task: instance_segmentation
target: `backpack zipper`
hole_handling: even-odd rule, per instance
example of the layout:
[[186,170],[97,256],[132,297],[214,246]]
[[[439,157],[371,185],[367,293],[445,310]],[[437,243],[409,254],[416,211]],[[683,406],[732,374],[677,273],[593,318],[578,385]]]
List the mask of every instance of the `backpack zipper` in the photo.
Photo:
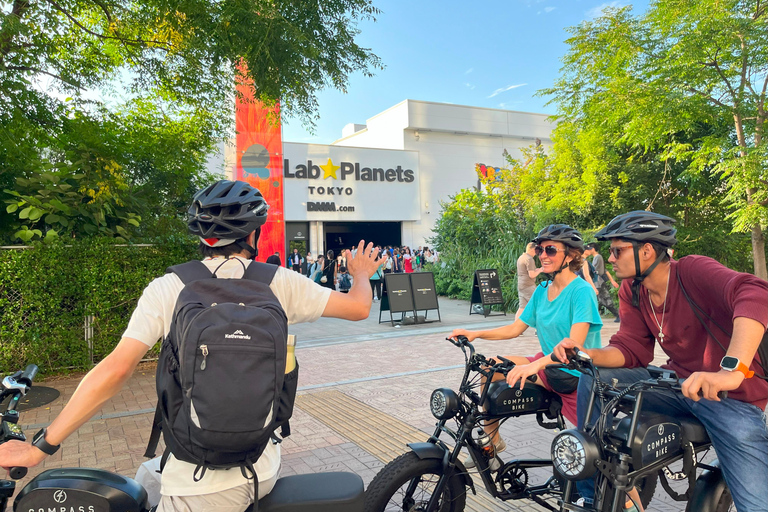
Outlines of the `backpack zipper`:
[[206,369],[207,364],[206,360],[209,353],[207,344],[204,344],[200,346],[201,352],[202,350],[203,359],[201,363],[200,370],[203,371]]

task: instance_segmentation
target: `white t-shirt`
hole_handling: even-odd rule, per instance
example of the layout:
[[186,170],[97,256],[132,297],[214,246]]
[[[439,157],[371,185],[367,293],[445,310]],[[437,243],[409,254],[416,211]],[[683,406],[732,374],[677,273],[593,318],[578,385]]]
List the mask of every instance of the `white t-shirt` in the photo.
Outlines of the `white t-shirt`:
[[[154,280],[145,288],[123,336],[141,341],[151,347],[160,339],[168,334],[177,297],[184,286],[176,274],[167,274]],[[313,322],[321,317],[330,296],[331,290],[318,285],[301,274],[279,266],[270,286],[286,313],[289,325],[304,322]],[[207,470],[201,481],[195,482],[193,476],[196,465],[177,460],[171,454],[162,473],[161,491],[163,495],[176,496],[188,496],[220,492],[248,482],[238,467],[222,470]],[[222,257],[203,260],[204,264],[220,278],[240,278],[250,261],[243,258],[226,259]],[[254,466],[260,483],[276,477],[280,466],[280,446],[270,443]]]

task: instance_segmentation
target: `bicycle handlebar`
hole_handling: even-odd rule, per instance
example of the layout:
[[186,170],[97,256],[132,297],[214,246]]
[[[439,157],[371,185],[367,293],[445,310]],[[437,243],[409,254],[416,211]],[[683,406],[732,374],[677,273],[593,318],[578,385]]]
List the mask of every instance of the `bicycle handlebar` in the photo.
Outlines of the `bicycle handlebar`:
[[[9,410],[14,409],[19,400],[19,397],[27,393],[32,386],[33,381],[39,371],[39,366],[30,363],[23,372],[17,372],[11,376],[6,378],[10,387],[4,390],[0,397],[11,396],[11,397],[2,416],[2,423],[6,423]],[[28,472],[28,468],[24,467],[11,467],[8,472],[11,479],[18,480],[24,478]],[[0,443],[4,442],[8,439],[0,439]],[[5,427],[1,430],[4,432],[9,429]],[[15,414],[15,418],[18,418],[18,414]]]
[[25,369],[21,376],[17,378],[17,382],[25,384],[26,386],[31,387],[33,381],[39,371],[38,365],[30,364]]

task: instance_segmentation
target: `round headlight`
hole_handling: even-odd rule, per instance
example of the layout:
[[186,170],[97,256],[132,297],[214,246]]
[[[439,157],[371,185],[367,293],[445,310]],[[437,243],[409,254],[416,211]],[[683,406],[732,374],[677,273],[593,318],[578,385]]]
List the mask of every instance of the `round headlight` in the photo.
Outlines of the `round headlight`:
[[452,390],[448,388],[440,388],[433,391],[430,400],[430,405],[431,413],[438,419],[447,419],[455,415],[459,408],[459,400],[457,394]]
[[554,468],[564,477],[570,480],[581,480],[592,476],[597,470],[595,463],[599,458],[599,449],[593,438],[576,429],[569,429],[562,432],[555,437],[553,441],[551,451]]

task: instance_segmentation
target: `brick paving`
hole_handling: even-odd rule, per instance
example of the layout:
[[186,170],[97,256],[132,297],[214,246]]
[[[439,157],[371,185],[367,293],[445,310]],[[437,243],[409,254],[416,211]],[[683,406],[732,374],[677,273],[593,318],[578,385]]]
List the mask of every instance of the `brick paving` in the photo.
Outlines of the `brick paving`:
[[[490,328],[512,322],[514,317],[470,315],[468,302],[440,298],[442,322],[396,328],[378,321],[378,306],[374,305],[368,320],[354,323],[331,319],[291,327],[290,332],[298,336],[297,355],[300,364],[299,395],[292,423],[292,436],[284,440],[281,475],[343,470],[358,473],[367,485],[384,464],[406,449],[405,442],[427,439],[434,428],[434,419],[429,412],[428,399],[435,387],[456,387],[463,373],[463,354],[443,338],[455,327]],[[100,468],[133,476],[141,463],[148,438],[155,401],[154,370],[143,369],[136,372],[129,384],[100,410],[97,415],[63,443],[62,449],[35,469],[18,485],[19,490],[31,477],[46,469],[75,466]],[[553,431],[540,428],[532,416],[508,420],[500,431],[509,444],[503,459],[548,457]],[[29,435],[49,423],[61,410],[76,388],[78,380],[70,379],[44,383],[61,391],[61,397],[47,406],[23,412],[22,422]],[[480,341],[475,343],[477,350],[489,356],[500,354],[532,354],[539,350],[537,338],[530,330],[514,341]],[[525,501],[503,503],[491,500],[478,480],[477,485],[480,501],[467,505],[470,510],[545,510],[534,503]],[[685,508],[658,495],[649,510],[672,512]],[[531,482],[544,482],[552,472],[545,469],[530,471]],[[604,342],[619,326],[607,318],[603,333]],[[323,397],[336,406],[321,413]],[[349,419],[353,415],[359,427],[351,430]],[[658,353],[656,363],[663,362],[663,354]]]

